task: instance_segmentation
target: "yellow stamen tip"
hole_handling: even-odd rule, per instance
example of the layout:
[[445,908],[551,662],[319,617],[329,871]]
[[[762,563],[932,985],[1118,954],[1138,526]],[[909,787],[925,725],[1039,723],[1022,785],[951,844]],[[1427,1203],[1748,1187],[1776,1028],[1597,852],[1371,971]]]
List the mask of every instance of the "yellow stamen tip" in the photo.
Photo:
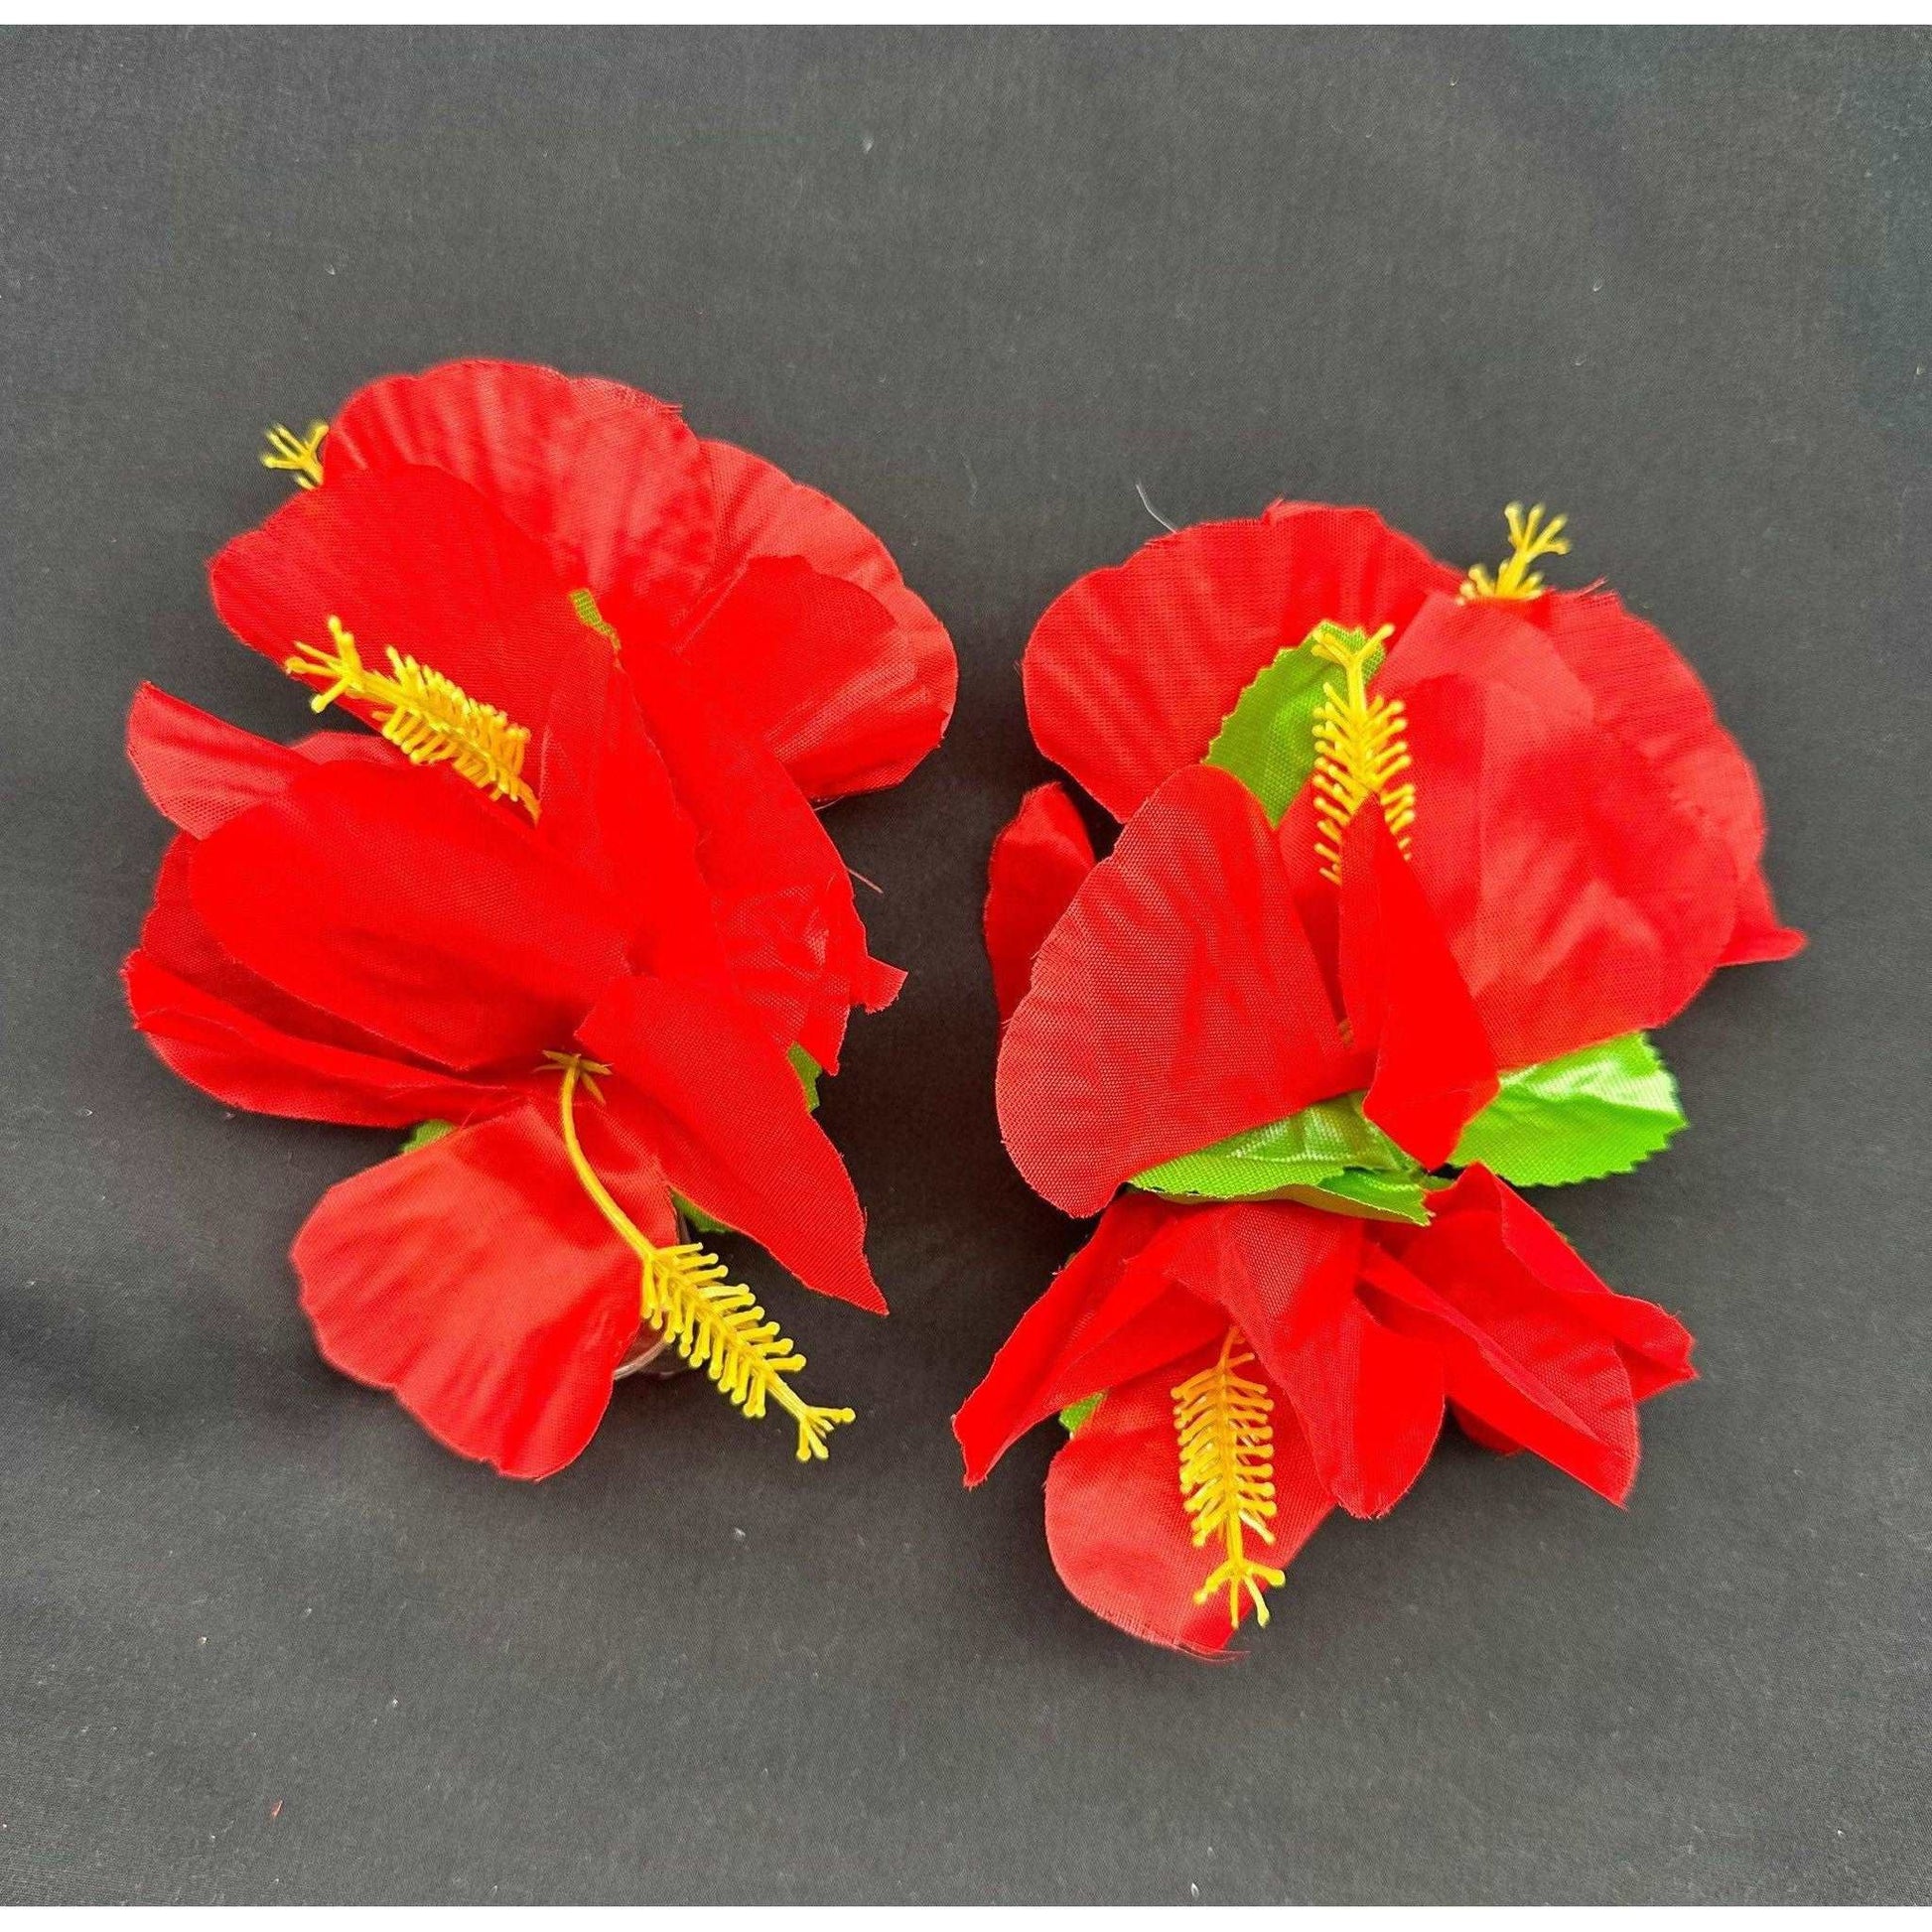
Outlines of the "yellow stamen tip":
[[1545,593],[1546,586],[1541,575],[1531,567],[1542,556],[1568,556],[1572,543],[1565,534],[1568,516],[1558,515],[1546,521],[1544,505],[1536,504],[1526,514],[1521,503],[1509,503],[1504,514],[1512,552],[1493,576],[1482,564],[1471,566],[1458,592],[1461,601],[1531,601]]
[[317,420],[310,424],[305,434],[299,436],[285,425],[275,424],[265,432],[266,448],[259,460],[265,469],[289,474],[300,488],[309,489],[319,486],[324,482],[320,448],[330,429],[327,421]]
[[321,682],[325,687],[311,703],[318,712],[345,695],[369,706],[382,736],[416,764],[450,763],[459,774],[496,798],[512,797],[537,821],[541,806],[521,774],[531,732],[513,723],[497,708],[471,698],[452,680],[391,647],[385,652],[390,670],[379,672],[363,662],[354,637],[334,614],[327,619],[332,644],[327,648],[299,641],[283,667],[291,676]]
[[1239,1373],[1255,1360],[1236,1328],[1229,1328],[1216,1361],[1172,1390],[1181,1497],[1195,1549],[1219,1536],[1225,1555],[1192,1597],[1198,1606],[1225,1589],[1231,1626],[1238,1627],[1244,1605],[1252,1605],[1260,1623],[1268,1621],[1262,1590],[1284,1583],[1284,1571],[1260,1563],[1246,1553],[1247,1534],[1271,1543],[1277,1510],[1273,1464],[1272,1395],[1265,1383]]
[[1391,632],[1387,625],[1371,635],[1323,622],[1311,633],[1311,654],[1342,669],[1343,683],[1329,683],[1315,712],[1313,728],[1315,762],[1311,780],[1316,829],[1315,849],[1322,877],[1338,885],[1342,836],[1364,803],[1375,798],[1400,851],[1407,856],[1416,812],[1416,790],[1412,781],[1399,781],[1412,764],[1405,738],[1406,708],[1401,700],[1369,695],[1367,659]]
[[610,1073],[610,1069],[580,1053],[551,1050],[543,1059],[563,1076],[559,1118],[566,1152],[583,1190],[641,1264],[640,1314],[692,1367],[703,1368],[720,1391],[750,1419],[760,1419],[772,1403],[794,1420],[798,1461],[826,1460],[829,1432],[856,1419],[853,1410],[805,1404],[786,1378],[807,1366],[804,1357],[766,1314],[748,1288],[730,1283],[727,1267],[696,1242],[660,1248],[648,1240],[616,1200],[584,1153],[576,1128],[575,1099],[579,1084],[591,1089],[591,1075]]

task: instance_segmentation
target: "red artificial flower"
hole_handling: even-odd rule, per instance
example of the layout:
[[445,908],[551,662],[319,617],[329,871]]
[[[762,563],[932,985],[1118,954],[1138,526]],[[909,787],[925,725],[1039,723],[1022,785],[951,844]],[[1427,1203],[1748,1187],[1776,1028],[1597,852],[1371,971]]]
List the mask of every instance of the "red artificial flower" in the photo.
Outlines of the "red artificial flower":
[[1512,557],[1493,578],[1480,568],[1465,575],[1438,562],[1368,509],[1282,502],[1255,518],[1193,526],[1151,542],[1124,563],[1078,579],[1042,615],[1026,651],[1024,674],[1030,720],[1038,746],[1116,817],[1124,819],[1173,772],[1197,761],[1257,671],[1322,621],[1371,633],[1389,625],[1389,673],[1400,665],[1414,621],[1435,599],[1433,635],[1452,658],[1463,631],[1501,608],[1541,633],[1553,662],[1537,686],[1555,687],[1555,666],[1570,673],[1564,694],[1640,760],[1731,860],[1730,916],[1719,964],[1784,958],[1802,943],[1802,935],[1779,925],[1759,866],[1765,828],[1756,779],[1696,675],[1664,636],[1604,590],[1548,590],[1530,565],[1570,547],[1561,528],[1511,508]]
[[843,506],[735,445],[694,436],[675,407],[610,379],[568,377],[539,365],[473,359],[369,383],[305,441],[289,438],[263,460],[323,488],[361,472],[429,466],[468,482],[548,550],[557,580],[587,592],[631,652],[647,644],[673,655],[738,727],[773,754],[809,798],[823,800],[898,782],[938,744],[953,706],[957,666],[946,630],[903,582],[884,544]]
[[[1757,864],[1764,830],[1753,775],[1686,664],[1608,594],[1548,592],[1531,566],[1566,549],[1561,525],[1509,510],[1512,556],[1497,574],[1450,572],[1367,511],[1279,503],[1261,518],[1176,532],[1069,588],[1038,622],[1023,666],[1035,739],[1125,824],[1100,861],[1060,787],[1037,787],[994,847],[985,924],[1003,1030],[996,1091],[1008,1150],[1036,1191],[1071,1215],[1105,1214],[955,1420],[974,1482],[1017,1434],[1057,1409],[1106,1396],[1053,1464],[1047,1529],[1061,1577],[1100,1614],[1161,1642],[1217,1648],[1332,1504],[1369,1516],[1391,1507],[1426,1460],[1447,1403],[1478,1441],[1538,1450],[1618,1501],[1635,1470],[1634,1401],[1688,1374],[1689,1336],[1662,1311],[1611,1294],[1470,1149],[1469,1136],[1514,1131],[1509,1173],[1565,1180],[1633,1165],[1681,1124],[1667,1077],[1639,1036],[1677,1014],[1720,964],[1787,954],[1802,936],[1777,925]],[[1582,1122],[1563,1161],[1523,1145],[1525,1092]],[[1642,1105],[1670,1115],[1662,1128],[1609,1129],[1594,1109]],[[1199,1550],[1213,1521],[1229,1538],[1206,1584]],[[1655,1075],[1638,1100],[1616,1088],[1634,1061]]]
[[1263,1596],[1333,1506],[1363,1518],[1384,1515],[1410,1487],[1435,1446],[1447,1408],[1478,1443],[1504,1452],[1528,1448],[1614,1503],[1626,1497],[1638,1466],[1635,1402],[1692,1376],[1690,1335],[1658,1307],[1610,1292],[1540,1215],[1484,1170],[1474,1167],[1435,1199],[1427,1228],[1364,1221],[1285,1201],[1182,1205],[1132,1191],[1121,1197],[1020,1324],[954,1422],[971,1482],[979,1482],[1016,1439],[1042,1419],[1095,1398],[1051,1462],[1046,1491],[1047,1542],[1062,1582],[1088,1608],[1141,1638],[1202,1653],[1223,1649],[1245,1615],[1268,1616]]
[[[460,476],[420,465],[336,472],[214,559],[215,605],[237,635],[382,735],[329,732],[279,747],[144,687],[129,722],[129,755],[156,805],[179,827],[125,981],[136,1024],[170,1066],[228,1105],[367,1126],[449,1122],[454,1130],[329,1190],[292,1251],[323,1354],[352,1376],[389,1389],[447,1445],[517,1476],[549,1474],[588,1443],[641,1325],[668,1339],[752,1416],[778,1406],[796,1422],[801,1459],[850,1412],[806,1405],[788,1379],[804,1363],[745,1291],[679,1230],[678,1201],[751,1237],[814,1291],[885,1311],[862,1249],[863,1215],[838,1155],[813,1118],[796,1059],[835,1068],[848,1009],[890,1001],[901,976],[871,959],[842,862],[780,759],[648,624],[626,635],[556,546]],[[609,560],[594,499],[563,473],[546,473],[585,553]],[[621,465],[627,532],[656,489]],[[848,692],[836,743],[879,748]],[[653,565],[640,542],[638,568],[611,604],[638,611]],[[655,406],[644,413],[666,443],[686,434]],[[635,399],[612,408],[634,431]]]

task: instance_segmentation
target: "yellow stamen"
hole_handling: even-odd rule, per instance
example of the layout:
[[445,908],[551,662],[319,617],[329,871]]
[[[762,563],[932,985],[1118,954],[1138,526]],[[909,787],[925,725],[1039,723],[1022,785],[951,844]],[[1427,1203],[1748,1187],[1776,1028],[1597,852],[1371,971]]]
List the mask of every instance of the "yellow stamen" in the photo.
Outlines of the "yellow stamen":
[[1402,700],[1368,696],[1365,661],[1389,633],[1388,625],[1371,636],[1326,622],[1317,625],[1310,644],[1314,655],[1343,669],[1343,684],[1328,683],[1313,720],[1315,755],[1312,782],[1317,834],[1315,848],[1323,877],[1338,884],[1342,836],[1364,802],[1376,798],[1399,849],[1406,857],[1417,811],[1414,782],[1396,782],[1412,762],[1404,735],[1407,714]]
[[1261,1625],[1269,1620],[1262,1588],[1282,1586],[1285,1572],[1255,1562],[1247,1553],[1244,1540],[1249,1533],[1271,1544],[1277,1507],[1273,1477],[1272,1397],[1266,1385],[1238,1373],[1255,1360],[1236,1328],[1229,1328],[1215,1362],[1173,1390],[1179,1462],[1179,1487],[1196,1549],[1219,1536],[1225,1556],[1192,1598],[1197,1605],[1225,1587],[1231,1626],[1239,1627],[1245,1590]]
[[497,798],[512,797],[537,820],[539,800],[520,775],[530,734],[494,707],[470,698],[452,680],[389,647],[389,675],[372,669],[362,662],[352,635],[333,614],[328,620],[333,650],[299,641],[283,667],[291,676],[328,682],[311,704],[318,714],[344,695],[380,708],[377,720],[382,736],[418,765],[450,761],[458,773]]
[[323,481],[320,447],[329,430],[327,421],[317,420],[311,423],[305,435],[299,437],[285,425],[276,424],[265,432],[267,447],[260,459],[263,468],[290,474],[299,487],[309,489],[319,486]]
[[1480,563],[1471,567],[1458,593],[1463,602],[1482,600],[1529,601],[1541,596],[1546,588],[1542,576],[1530,568],[1535,561],[1546,555],[1562,556],[1570,554],[1571,542],[1563,535],[1568,519],[1561,514],[1544,523],[1544,505],[1534,505],[1525,517],[1521,503],[1510,503],[1504,513],[1512,551],[1493,577]]
[[688,1363],[704,1369],[723,1394],[751,1419],[760,1419],[773,1401],[797,1426],[797,1459],[827,1458],[826,1438],[832,1428],[854,1421],[854,1410],[806,1405],[784,1378],[805,1367],[805,1360],[744,1287],[728,1285],[728,1269],[695,1242],[662,1249],[649,1242],[614,1198],[582,1151],[573,1111],[579,1084],[600,1100],[594,1077],[611,1070],[578,1054],[552,1051],[544,1056],[563,1076],[559,1113],[567,1155],[585,1192],[641,1263],[641,1315]]

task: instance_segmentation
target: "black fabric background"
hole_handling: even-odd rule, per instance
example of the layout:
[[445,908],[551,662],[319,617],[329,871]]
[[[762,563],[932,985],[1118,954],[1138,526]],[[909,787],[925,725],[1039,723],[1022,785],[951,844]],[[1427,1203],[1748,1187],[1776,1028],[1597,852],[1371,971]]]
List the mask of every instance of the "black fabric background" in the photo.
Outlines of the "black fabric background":
[[[1926,1035],[1932,38],[1898,33],[786,33],[8,35],[0,39],[0,581],[4,588],[4,1090],[0,1092],[0,1898],[12,1900],[1924,1900],[1929,1898]],[[1683,645],[1763,773],[1781,908],[1815,935],[1797,962],[1725,975],[1664,1037],[1694,1128],[1650,1168],[1544,1201],[1605,1276],[1692,1320],[1706,1380],[1645,1412],[1645,1474],[1622,1514],[1552,1472],[1450,1443],[1391,1519],[1323,1528],[1239,1666],[1208,1669],[1120,1638],[1058,1589],[1040,1535],[1044,1428],[976,1495],[961,1490],[946,1417],[1077,1236],[1004,1161],[990,1106],[994,1020],[976,923],[989,838],[1042,766],[1029,746],[1014,663],[1054,591],[1156,533],[1135,483],[1174,521],[1254,512],[1276,493],[1373,503],[1451,559],[1495,558],[1509,497],[1567,508],[1579,543],[1560,581],[1607,577]],[[590,1453],[540,1488],[507,1484],[445,1454],[389,1403],[323,1368],[293,1303],[286,1244],[323,1187],[386,1152],[385,1137],[228,1115],[165,1073],[127,1029],[115,982],[165,838],[119,751],[125,703],[142,676],[262,731],[295,732],[297,697],[213,620],[202,561],[284,493],[254,463],[263,424],[325,414],[366,377],[481,350],[631,379],[837,495],[880,530],[958,639],[962,697],[949,743],[904,788],[834,812],[881,953],[914,975],[896,1010],[859,1027],[824,1113],[870,1205],[888,1325],[754,1275],[812,1355],[814,1388],[861,1409],[826,1468],[799,1471],[782,1428],[747,1426],[702,1383],[623,1388]]]

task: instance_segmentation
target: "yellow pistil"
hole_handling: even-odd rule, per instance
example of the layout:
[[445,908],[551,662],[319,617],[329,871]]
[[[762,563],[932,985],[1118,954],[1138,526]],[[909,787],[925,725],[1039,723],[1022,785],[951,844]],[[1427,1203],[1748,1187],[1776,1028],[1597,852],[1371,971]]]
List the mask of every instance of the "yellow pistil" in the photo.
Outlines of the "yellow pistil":
[[1272,1398],[1265,1384],[1238,1373],[1254,1359],[1236,1328],[1229,1328],[1215,1362],[1173,1390],[1179,1462],[1179,1487],[1196,1549],[1219,1537],[1225,1555],[1192,1599],[1198,1605],[1225,1587],[1231,1626],[1239,1627],[1245,1592],[1261,1625],[1269,1620],[1262,1589],[1282,1585],[1285,1572],[1258,1563],[1246,1553],[1247,1535],[1272,1543],[1277,1508],[1273,1478]]
[[728,1285],[728,1269],[696,1242],[661,1249],[648,1241],[611,1194],[581,1149],[573,1110],[579,1085],[601,1101],[594,1078],[611,1070],[579,1054],[551,1051],[544,1056],[563,1076],[559,1113],[566,1152],[583,1188],[608,1222],[641,1262],[641,1315],[690,1365],[704,1369],[723,1394],[750,1419],[760,1419],[774,1402],[797,1426],[797,1459],[826,1459],[830,1429],[854,1421],[853,1409],[808,1406],[785,1380],[806,1362],[745,1287]]
[[1310,645],[1314,655],[1341,668],[1345,677],[1340,685],[1330,682],[1314,715],[1313,802],[1317,833],[1315,848],[1323,877],[1338,885],[1342,835],[1365,801],[1376,798],[1399,849],[1407,856],[1416,810],[1414,782],[1397,782],[1412,763],[1404,735],[1406,712],[1402,701],[1369,696],[1364,662],[1390,632],[1387,625],[1372,636],[1325,622],[1316,626]]
[[1564,534],[1568,517],[1559,515],[1544,523],[1544,505],[1534,505],[1526,516],[1520,503],[1510,503],[1504,512],[1512,553],[1501,565],[1493,578],[1482,564],[1471,566],[1458,592],[1463,602],[1483,600],[1530,601],[1542,595],[1546,588],[1542,576],[1530,567],[1541,557],[1569,555],[1572,544]]
[[282,424],[274,425],[265,432],[267,447],[259,460],[264,468],[290,474],[299,487],[309,489],[319,486],[323,481],[320,447],[329,430],[327,421],[315,420],[309,426],[306,434],[299,436]]
[[470,698],[455,682],[391,647],[387,651],[388,675],[363,664],[351,633],[332,615],[327,619],[334,649],[300,642],[283,666],[290,675],[328,684],[311,702],[317,713],[345,695],[378,708],[380,734],[417,764],[451,762],[458,773],[497,798],[512,797],[537,820],[539,801],[521,773],[530,734],[494,707]]

